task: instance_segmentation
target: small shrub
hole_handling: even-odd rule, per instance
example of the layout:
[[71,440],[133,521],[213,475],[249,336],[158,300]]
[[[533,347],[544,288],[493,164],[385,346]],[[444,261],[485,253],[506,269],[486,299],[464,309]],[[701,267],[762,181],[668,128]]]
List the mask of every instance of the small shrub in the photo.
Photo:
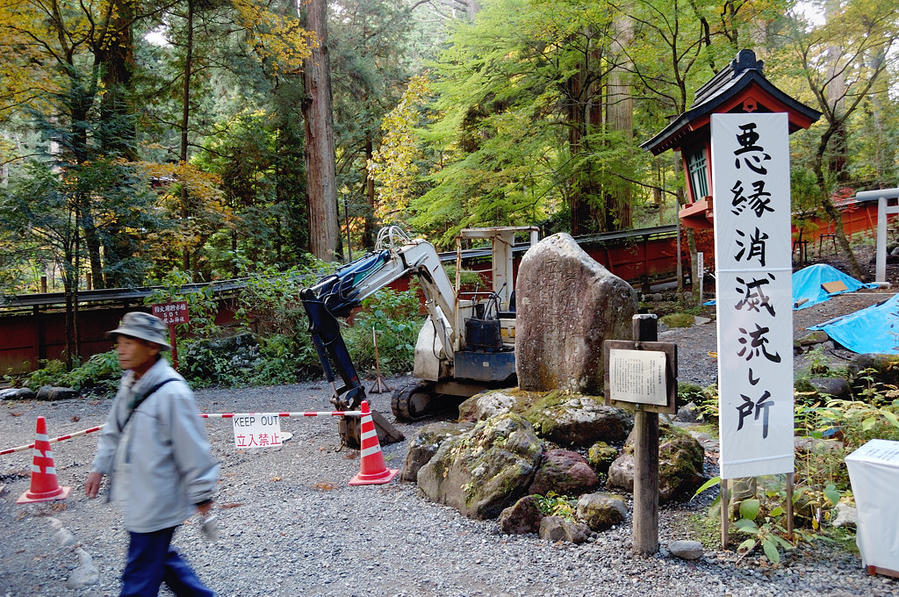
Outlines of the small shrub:
[[422,318],[418,311],[419,305],[417,294],[414,290],[399,292],[386,287],[363,301],[362,309],[354,316],[352,326],[344,332],[344,337],[358,371],[375,369],[374,343],[372,336],[372,328],[376,331],[381,372],[386,375],[403,373],[412,369],[416,340],[422,325]]
[[79,391],[84,390],[89,390],[101,393],[115,391],[122,374],[115,351],[111,350],[106,352],[93,355],[84,363],[67,372],[63,362],[56,360],[47,361],[43,368],[36,370],[25,380],[24,385],[34,390],[46,385],[69,387]]
[[568,496],[560,495],[553,491],[549,491],[545,496],[539,496],[537,500],[538,509],[546,516],[556,516],[573,521],[576,519],[576,514],[577,500]]

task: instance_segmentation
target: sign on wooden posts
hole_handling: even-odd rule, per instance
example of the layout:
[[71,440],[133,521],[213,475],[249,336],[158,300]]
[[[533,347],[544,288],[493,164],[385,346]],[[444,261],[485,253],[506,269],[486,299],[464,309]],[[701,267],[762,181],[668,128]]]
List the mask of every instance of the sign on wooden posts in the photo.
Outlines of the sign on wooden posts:
[[676,413],[677,370],[676,347],[674,343],[651,341],[641,341],[605,340],[604,345],[604,360],[607,370],[605,377],[605,391],[606,403],[613,406],[633,409],[634,405],[641,405],[642,410],[649,412],[672,414]]
[[714,201],[718,344],[720,469],[722,480],[794,472],[793,410],[792,265],[790,219],[791,214],[788,126],[787,113],[736,113],[711,115],[712,180]]
[[643,555],[650,555],[658,552],[659,461],[658,457],[659,437],[658,412],[674,413],[676,409],[677,364],[675,343],[657,342],[657,320],[655,315],[639,314],[632,319],[633,341],[607,340],[603,343],[605,369],[605,404],[629,408],[634,411],[634,485],[633,552]]
[[169,331],[170,343],[172,347],[172,355],[173,367],[177,370],[178,366],[176,337],[175,330],[175,325],[180,324],[185,324],[189,322],[188,309],[188,304],[184,301],[178,301],[174,302],[154,304],[151,307],[153,315],[160,318],[168,327]]

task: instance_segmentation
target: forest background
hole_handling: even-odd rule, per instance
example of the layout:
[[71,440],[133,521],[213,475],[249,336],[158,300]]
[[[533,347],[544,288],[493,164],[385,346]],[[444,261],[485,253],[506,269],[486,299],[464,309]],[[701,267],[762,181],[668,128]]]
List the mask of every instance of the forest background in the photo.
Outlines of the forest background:
[[[285,285],[372,248],[378,227],[397,223],[444,249],[463,226],[540,225],[546,234],[562,231],[578,234],[674,223],[685,194],[679,155],[652,156],[639,146],[690,106],[696,89],[748,47],[764,62],[764,73],[776,86],[823,113],[818,123],[791,136],[793,210],[836,215],[832,198],[862,189],[899,186],[899,10],[893,0],[618,0],[303,0],[299,4],[282,0],[0,0],[0,296],[38,291],[41,276],[49,276],[51,289],[65,291],[68,311],[77,311],[78,289],[161,285],[174,295],[179,284],[242,277],[257,285],[247,295],[281,302]],[[297,346],[271,348],[297,352]]]

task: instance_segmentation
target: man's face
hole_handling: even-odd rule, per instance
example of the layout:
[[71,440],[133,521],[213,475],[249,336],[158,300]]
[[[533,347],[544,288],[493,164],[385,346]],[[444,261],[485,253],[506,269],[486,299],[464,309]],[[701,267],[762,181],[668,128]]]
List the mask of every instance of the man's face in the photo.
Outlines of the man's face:
[[159,345],[119,334],[116,338],[116,351],[119,363],[123,370],[133,370],[141,374],[151,367],[155,362],[158,355],[161,349]]

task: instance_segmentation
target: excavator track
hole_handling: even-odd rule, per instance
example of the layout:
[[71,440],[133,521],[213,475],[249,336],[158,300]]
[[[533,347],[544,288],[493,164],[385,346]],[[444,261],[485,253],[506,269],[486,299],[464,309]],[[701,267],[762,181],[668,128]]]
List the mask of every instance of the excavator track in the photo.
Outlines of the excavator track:
[[435,400],[433,389],[434,383],[418,380],[412,380],[399,387],[393,394],[391,406],[396,419],[402,421],[412,421],[422,418],[432,412]]

